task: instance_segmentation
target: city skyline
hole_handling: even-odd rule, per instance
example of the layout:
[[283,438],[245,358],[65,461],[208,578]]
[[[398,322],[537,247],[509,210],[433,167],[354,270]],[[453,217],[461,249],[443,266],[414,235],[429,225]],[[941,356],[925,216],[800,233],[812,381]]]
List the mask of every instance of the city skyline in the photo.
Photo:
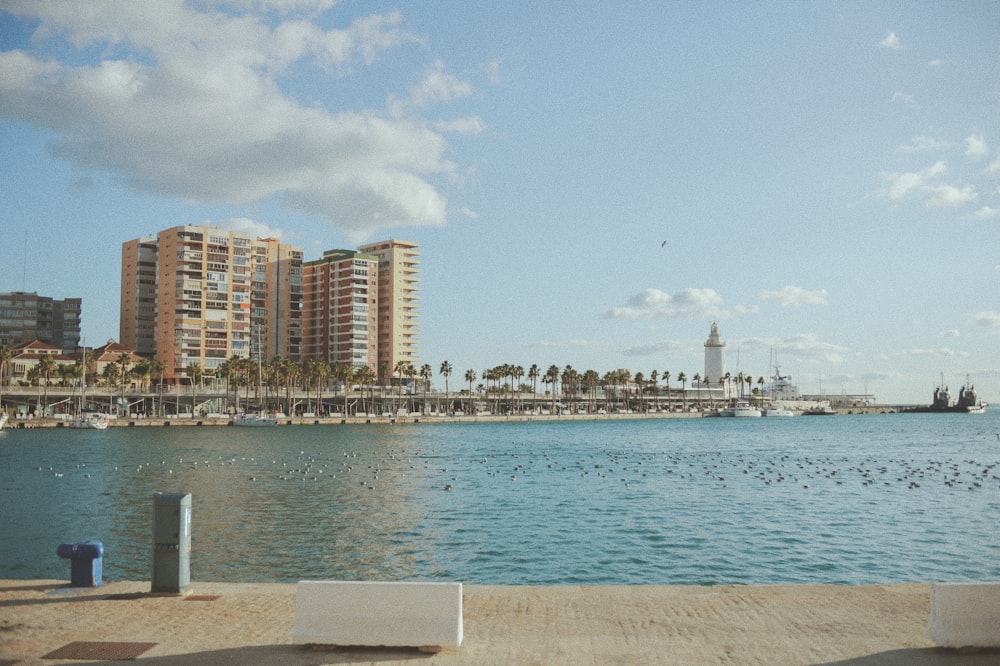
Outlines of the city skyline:
[[806,393],[872,393],[883,403],[928,403],[941,374],[955,391],[968,373],[984,400],[1000,401],[1000,55],[993,3],[878,5],[862,3],[662,3],[470,6],[458,3],[415,8],[380,2],[358,6],[322,0],[290,2],[128,5],[9,2],[0,11],[0,133],[6,204],[0,292],[27,291],[58,299],[83,298],[82,334],[91,347],[118,338],[121,243],[186,223],[241,231],[303,247],[305,262],[384,238],[407,238],[421,245],[419,359],[436,370],[447,359],[457,376],[505,363],[692,375],[703,370],[704,338],[715,320],[726,343],[728,370],[768,377],[771,353]]

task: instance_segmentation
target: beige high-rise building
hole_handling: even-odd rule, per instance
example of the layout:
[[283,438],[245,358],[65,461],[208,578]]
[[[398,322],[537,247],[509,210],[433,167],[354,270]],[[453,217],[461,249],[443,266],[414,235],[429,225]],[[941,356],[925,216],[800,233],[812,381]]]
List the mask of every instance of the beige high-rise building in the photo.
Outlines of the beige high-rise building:
[[[277,238],[256,239],[253,245],[253,276],[251,284],[251,314],[255,335],[253,345],[262,344],[261,357],[267,359],[277,356],[297,360],[301,358],[302,319],[303,252],[301,247],[282,244]],[[251,352],[256,355],[257,351],[255,346]]]
[[379,287],[378,280],[378,258],[351,250],[336,249],[324,252],[323,258],[303,263],[303,358],[324,360],[332,366],[343,365],[354,368],[367,366],[377,371],[378,327],[377,315]]
[[206,374],[211,374],[231,356],[266,358],[276,355],[297,360],[300,346],[302,249],[270,239],[255,239],[247,234],[202,226],[184,225],[161,231],[155,239],[140,239],[123,243],[120,331],[121,343],[168,365],[163,378],[176,384],[187,377],[186,368],[197,363]]
[[134,350],[141,355],[152,358],[155,354],[155,325],[157,254],[157,242],[155,238],[127,240],[122,246],[122,278],[120,288],[120,320],[119,341],[124,347]]
[[376,256],[378,260],[378,355],[376,368],[381,383],[386,384],[390,382],[397,364],[402,363],[417,366],[419,359],[419,243],[391,239],[358,247],[360,252]]

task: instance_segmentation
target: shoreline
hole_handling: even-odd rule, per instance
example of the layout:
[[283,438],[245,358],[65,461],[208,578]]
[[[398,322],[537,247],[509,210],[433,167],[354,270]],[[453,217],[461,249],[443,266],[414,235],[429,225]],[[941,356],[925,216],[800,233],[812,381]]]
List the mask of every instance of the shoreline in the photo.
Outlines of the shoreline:
[[[555,414],[472,415],[450,416],[413,414],[397,416],[380,415],[344,416],[339,415],[326,417],[308,416],[280,417],[276,426],[372,425],[472,423],[602,421],[620,421],[637,420],[711,418],[715,414],[705,411],[689,412],[614,413],[602,414]],[[109,427],[234,427],[233,417],[177,417],[109,418]],[[68,428],[67,419],[46,417],[27,419],[11,419],[4,429]],[[885,405],[834,410],[836,416],[856,414],[875,415],[910,413],[905,405]]]
[[290,643],[295,612],[295,583],[244,584],[193,582],[188,596],[152,596],[148,582],[109,582],[98,588],[69,588],[63,580],[1,580],[0,604],[5,610],[0,630],[0,658],[19,664],[79,663],[72,659],[46,657],[79,641],[97,642],[105,647],[140,642],[149,646],[139,658],[151,664],[288,664],[359,663],[406,664],[415,659],[431,659],[435,664],[678,663],[803,664],[828,663],[877,664],[990,664],[1000,656],[996,649],[970,653],[935,647],[928,634],[931,583],[852,586],[818,585],[713,586],[463,586],[463,645],[431,656],[404,649],[346,648],[321,652]]

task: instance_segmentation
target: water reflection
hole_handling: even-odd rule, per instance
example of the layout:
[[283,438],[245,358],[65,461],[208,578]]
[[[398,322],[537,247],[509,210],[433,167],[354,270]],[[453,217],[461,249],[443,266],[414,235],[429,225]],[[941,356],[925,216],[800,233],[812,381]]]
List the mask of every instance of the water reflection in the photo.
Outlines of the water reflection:
[[58,542],[97,538],[105,542],[105,578],[142,580],[150,577],[153,492],[191,492],[194,504],[191,572],[194,580],[291,581],[307,578],[358,579],[454,579],[482,583],[663,583],[872,582],[983,579],[1000,577],[1000,538],[992,528],[1000,516],[1000,477],[991,416],[962,420],[902,416],[789,419],[743,425],[720,419],[650,422],[298,427],[266,429],[206,428],[126,428],[103,431],[19,431],[6,434],[0,452],[0,495],[8,538],[0,544],[0,578],[65,578],[67,565],[53,555]]

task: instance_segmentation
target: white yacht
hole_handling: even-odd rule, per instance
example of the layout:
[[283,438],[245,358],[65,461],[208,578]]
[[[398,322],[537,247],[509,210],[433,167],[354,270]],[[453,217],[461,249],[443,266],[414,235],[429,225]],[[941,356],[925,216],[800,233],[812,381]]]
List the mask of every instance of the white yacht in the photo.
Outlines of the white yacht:
[[773,404],[764,408],[763,413],[763,417],[791,417],[795,415],[794,412],[778,404]]
[[252,427],[277,426],[277,418],[266,414],[258,413],[245,413],[238,416],[234,419],[233,424],[237,426]]
[[108,428],[109,420],[106,415],[96,412],[83,412],[73,418],[68,423],[68,427],[76,429],[92,429],[103,430]]
[[751,406],[748,400],[740,398],[730,407],[720,409],[717,415],[725,417],[740,417],[744,418],[748,417],[752,418],[757,417],[761,417],[761,411],[755,407]]

